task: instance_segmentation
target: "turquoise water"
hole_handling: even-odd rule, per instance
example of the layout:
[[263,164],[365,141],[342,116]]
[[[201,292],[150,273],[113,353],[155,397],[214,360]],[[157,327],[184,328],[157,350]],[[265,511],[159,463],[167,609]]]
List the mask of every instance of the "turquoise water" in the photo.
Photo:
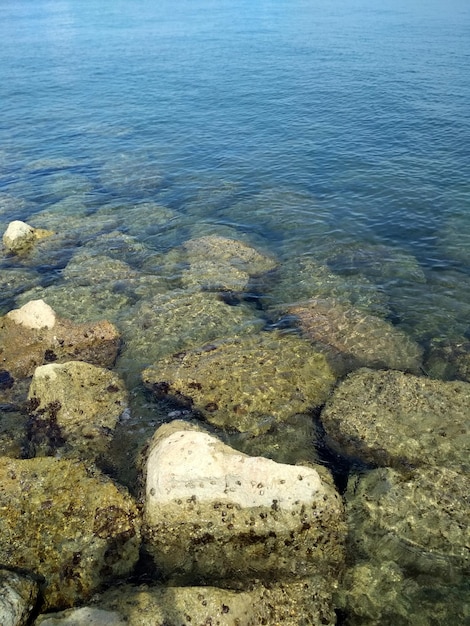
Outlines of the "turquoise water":
[[[61,283],[61,270],[81,244],[93,247],[93,239],[115,229],[133,236],[150,253],[163,254],[197,233],[228,233],[272,254],[286,265],[299,259],[313,259],[349,283],[352,293],[366,282],[383,300],[382,315],[413,337],[428,352],[435,342],[468,347],[470,331],[470,4],[465,0],[431,1],[374,0],[205,0],[157,1],[1,0],[0,7],[0,224],[2,232],[10,220],[19,219],[50,228],[50,210],[77,233],[46,259],[30,263],[28,283],[4,291],[0,297],[1,314],[19,304],[22,290]],[[258,289],[252,299],[283,303],[283,293]],[[3,257],[0,266],[3,270],[22,269],[23,262]],[[139,255],[125,259],[138,270],[149,266]],[[162,206],[173,216],[161,225]],[[155,203],[155,220],[149,218],[149,203]]]

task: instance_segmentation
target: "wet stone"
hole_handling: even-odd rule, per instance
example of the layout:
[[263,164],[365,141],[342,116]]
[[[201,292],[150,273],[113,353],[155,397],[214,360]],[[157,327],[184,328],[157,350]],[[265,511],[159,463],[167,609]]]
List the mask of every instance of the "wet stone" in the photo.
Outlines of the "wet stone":
[[292,334],[283,334],[275,332],[264,332],[259,334],[207,345],[162,359],[143,372],[144,383],[158,399],[164,397],[198,412],[210,423],[220,427],[259,434],[268,430],[277,422],[284,421],[292,415],[310,410],[324,403],[335,381],[333,374],[324,356],[313,349],[308,342]]
[[0,623],[3,626],[26,626],[29,622],[29,616],[36,603],[39,590],[38,582],[26,576],[4,569],[0,569]]
[[357,309],[346,306],[332,299],[313,299],[305,303],[291,307],[287,310],[295,319],[304,335],[317,345],[322,345],[338,369],[351,370],[361,366],[396,369],[418,373],[421,367],[422,349],[404,333],[381,318],[367,314]]
[[327,435],[327,442],[333,449],[345,455],[361,459],[369,463],[404,468],[426,465],[438,465],[460,471],[470,471],[470,425],[469,417],[470,395],[470,384],[460,381],[445,382],[395,371],[376,371],[364,368],[351,374],[339,385],[321,413],[321,420]]
[[35,368],[46,363],[73,360],[84,360],[96,365],[109,366],[113,364],[116,358],[120,341],[117,329],[106,320],[94,323],[76,324],[67,319],[58,318],[52,308],[41,300],[27,302],[21,309],[15,309],[0,319],[0,366],[14,377],[24,378],[31,376]]
[[32,572],[44,580],[42,610],[70,607],[86,600],[107,581],[129,574],[137,561],[140,543],[138,511],[134,502],[124,490],[116,487],[111,480],[96,472],[91,475],[80,462],[47,458],[21,460],[1,458],[0,465],[0,562],[6,566]]
[[342,503],[329,477],[322,476],[314,467],[285,465],[260,457],[249,457],[227,446],[214,437],[183,422],[176,421],[158,428],[150,444],[144,468],[145,488],[144,523],[146,548],[166,575],[179,581],[214,581],[230,585],[261,579],[292,580],[318,574],[327,579],[336,579],[344,558],[343,548],[346,529],[343,518]]
[[408,473],[402,473],[390,468],[380,468],[350,479],[346,497],[351,546],[357,557],[368,557],[380,562],[391,561],[410,571],[456,580],[470,572],[470,529],[468,522],[470,499],[468,488],[468,476],[449,469],[448,468],[420,468]]
[[78,361],[72,361],[67,363],[46,365],[36,368],[31,383],[28,396],[30,411],[28,446],[32,456],[50,455],[59,452],[62,457],[67,456],[93,460],[105,454],[110,445],[118,420],[127,407],[127,391],[120,377],[109,370]]

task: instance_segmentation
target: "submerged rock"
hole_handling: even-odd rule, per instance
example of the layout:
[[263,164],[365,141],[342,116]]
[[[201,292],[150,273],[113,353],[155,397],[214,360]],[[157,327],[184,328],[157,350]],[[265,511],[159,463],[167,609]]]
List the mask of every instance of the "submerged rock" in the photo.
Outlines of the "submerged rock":
[[77,462],[48,458],[18,460],[1,458],[0,465],[0,562],[6,566],[32,572],[43,579],[43,609],[70,607],[86,600],[104,583],[117,577],[128,575],[137,561],[140,543],[139,519],[136,505],[129,495],[99,473],[89,474],[83,465]]
[[470,340],[462,338],[461,341],[450,342],[437,339],[431,341],[428,350],[425,364],[426,372],[432,377],[447,380],[452,380],[457,379],[470,382]]
[[17,220],[11,222],[3,235],[3,244],[10,253],[19,254],[25,252],[33,246],[36,241],[56,234],[52,231],[40,228],[35,228],[24,222]]
[[39,590],[38,582],[29,577],[4,569],[0,569],[0,623],[3,626],[26,626],[29,622],[30,614],[36,603]]
[[381,468],[371,471],[356,479],[350,479],[346,496],[351,545],[356,555],[371,558],[378,562],[393,561],[403,567],[427,574],[457,579],[470,571],[470,528],[468,524],[468,513],[470,509],[470,498],[468,488],[468,476],[445,468],[431,468],[427,467],[404,474],[390,468]]
[[376,371],[364,368],[349,375],[337,388],[322,412],[321,419],[327,435],[327,442],[333,449],[349,456],[359,458],[369,463],[403,468],[425,465],[439,465],[459,471],[470,471],[470,425],[469,417],[470,395],[470,384],[458,381],[445,382],[393,371]]
[[273,269],[278,264],[272,257],[261,253],[241,240],[235,240],[217,235],[209,235],[189,240],[181,246],[182,261],[186,263],[188,268],[182,271],[182,284],[186,287],[196,287],[200,289],[211,291],[233,291],[238,292],[246,290],[251,277],[265,273]]
[[268,586],[257,584],[247,591],[236,591],[208,586],[190,587],[134,586],[126,585],[111,589],[94,598],[94,605],[42,616],[35,622],[35,626],[177,626],[185,625],[252,626],[262,624],[292,626],[306,625],[313,626],[333,626],[336,621],[331,599],[332,585],[319,579],[305,579],[299,582],[272,583]]
[[175,291],[168,294],[162,294],[141,302],[132,309],[120,323],[122,329],[124,341],[123,349],[117,363],[118,368],[126,378],[131,374],[140,379],[142,369],[159,359],[175,352],[197,346],[204,342],[240,334],[245,335],[259,331],[265,323],[250,307],[244,304],[233,306],[226,304],[217,294],[204,292],[189,293],[181,291]]
[[345,533],[341,500],[330,481],[323,480],[313,467],[283,465],[261,457],[249,457],[230,448],[214,437],[182,422],[175,421],[159,428],[150,443],[145,468],[145,494],[144,515],[146,548],[166,575],[181,580],[227,581],[237,585],[259,578],[268,580],[302,578],[313,574],[334,579],[342,565]]
[[35,368],[45,363],[67,361],[72,359],[88,361],[96,365],[109,366],[113,364],[116,358],[120,340],[117,329],[106,321],[78,325],[66,319],[58,318],[52,308],[41,300],[29,302],[19,309],[13,310],[0,319],[0,355],[2,368],[17,377],[30,377]]
[[315,343],[324,347],[339,368],[349,370],[362,366],[397,369],[419,373],[421,364],[422,349],[404,333],[382,319],[365,313],[357,309],[345,306],[333,299],[312,299],[306,303],[291,307],[287,310],[297,321],[304,335]]
[[84,362],[73,361],[67,363],[46,365],[36,368],[32,379],[28,397],[31,414],[29,426],[28,446],[34,456],[55,454],[57,451],[62,456],[71,456],[82,459],[93,459],[101,457],[108,449],[118,420],[127,407],[127,392],[123,382],[117,374]]
[[228,340],[173,355],[157,362],[143,372],[144,383],[159,398],[163,397],[171,399],[198,412],[209,422],[220,427],[258,434],[269,429],[274,423],[285,420],[295,414],[310,410],[324,403],[335,379],[324,355],[314,351],[309,343],[294,335],[274,332],[264,332],[257,335]]

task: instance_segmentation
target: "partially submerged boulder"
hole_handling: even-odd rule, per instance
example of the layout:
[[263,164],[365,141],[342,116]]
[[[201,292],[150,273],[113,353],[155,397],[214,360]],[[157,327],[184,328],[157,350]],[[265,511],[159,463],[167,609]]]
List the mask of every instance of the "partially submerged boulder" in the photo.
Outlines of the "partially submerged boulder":
[[34,456],[54,454],[58,452],[62,455],[73,456],[83,459],[93,459],[101,457],[108,449],[118,420],[127,407],[127,392],[123,382],[118,375],[108,370],[81,361],[73,361],[61,364],[49,364],[36,368],[31,383],[28,396],[31,417],[29,425],[28,444]]
[[9,223],[7,229],[3,235],[3,244],[8,251],[14,254],[21,254],[31,248],[37,240],[45,238],[54,235],[55,232],[40,228],[35,228],[24,222],[16,220]]
[[118,489],[112,481],[99,473],[90,474],[81,463],[47,457],[24,460],[0,458],[0,562],[6,566],[32,572],[43,579],[43,609],[70,607],[86,600],[106,582],[129,573],[138,559],[140,541],[139,518],[137,508],[131,497],[122,489]]
[[146,548],[166,575],[181,580],[225,581],[232,585],[257,579],[286,580],[321,574],[324,578],[334,578],[338,573],[344,559],[343,546],[346,529],[344,524],[341,500],[330,479],[322,478],[314,467],[285,465],[260,457],[250,457],[234,450],[216,438],[183,422],[176,421],[159,428],[150,443],[145,468],[145,496],[144,515]]
[[11,571],[4,569],[0,569],[0,623],[3,626],[26,626],[29,622],[30,615],[36,603],[39,591],[39,586],[37,581],[30,577]]
[[294,414],[311,410],[324,403],[335,381],[334,376],[323,354],[315,351],[308,342],[291,333],[264,332],[256,335],[228,340],[175,354],[159,361],[143,372],[144,383],[158,398],[167,397],[200,413],[209,422],[220,427],[252,432],[258,434],[269,429],[274,423],[285,420]]
[[107,321],[93,323],[75,324],[69,320],[56,317],[52,308],[41,299],[29,302],[19,309],[12,310],[0,319],[0,364],[2,369],[10,373],[14,377],[25,378],[31,376],[35,368],[46,363],[74,360],[81,360],[105,367],[113,365],[117,355],[120,340],[118,330]]
[[41,616],[35,621],[36,626],[177,626],[185,625],[252,626],[259,624],[294,626],[305,624],[312,626],[333,626],[336,622],[331,595],[333,586],[320,579],[304,579],[300,581],[280,583],[273,582],[266,586],[256,584],[248,590],[237,591],[208,586],[143,586],[121,585],[94,597],[93,605]]
[[421,365],[422,349],[404,333],[381,318],[366,313],[353,307],[347,306],[333,299],[313,299],[305,303],[291,307],[287,310],[296,320],[304,335],[317,345],[323,346],[332,357],[348,371],[361,366],[396,369],[418,373]]
[[364,368],[352,373],[337,387],[321,413],[321,418],[329,446],[343,454],[374,464],[405,468],[424,465],[437,465],[462,471],[470,471],[470,425],[469,417],[470,397],[470,384],[460,381],[445,382],[395,371],[377,371]]
[[357,557],[373,558],[376,562],[393,561],[404,567],[430,575],[452,578],[456,581],[470,572],[470,528],[468,522],[468,515],[470,508],[470,497],[468,487],[468,476],[449,469],[428,467],[416,469],[412,472],[402,473],[390,468],[380,468],[350,479],[346,496],[351,546]]

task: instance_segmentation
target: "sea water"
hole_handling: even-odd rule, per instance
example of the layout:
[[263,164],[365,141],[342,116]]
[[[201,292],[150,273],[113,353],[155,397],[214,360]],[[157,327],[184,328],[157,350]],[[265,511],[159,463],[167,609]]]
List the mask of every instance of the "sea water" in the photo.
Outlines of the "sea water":
[[[1,0],[0,11],[0,227],[17,218],[48,228],[52,217],[78,232],[73,248],[118,227],[157,255],[164,254],[197,233],[219,233],[237,237],[275,256],[283,264],[306,258],[321,264],[349,283],[352,293],[366,280],[386,303],[380,313],[429,352],[435,345],[468,346],[470,335],[470,6],[467,1],[341,0],[163,0],[155,1]],[[0,294],[1,314],[21,303],[21,296],[31,288],[54,286],[73,253],[66,243],[46,261],[42,259]],[[1,260],[4,270],[22,269],[12,258]],[[136,257],[135,267],[140,270],[146,261]],[[252,294],[263,305],[263,292]],[[156,219],[148,216],[153,202]]]

